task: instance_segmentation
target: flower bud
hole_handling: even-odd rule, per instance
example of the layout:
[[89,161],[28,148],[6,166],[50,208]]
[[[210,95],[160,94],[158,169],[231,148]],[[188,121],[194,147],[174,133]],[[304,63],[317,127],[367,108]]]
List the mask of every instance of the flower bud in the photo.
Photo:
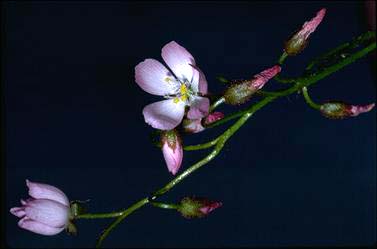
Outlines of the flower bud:
[[214,112],[210,114],[205,118],[204,123],[206,125],[212,124],[213,123],[223,118],[224,116],[224,114],[220,112]]
[[67,197],[62,191],[55,187],[50,185],[40,183],[36,183],[26,180],[26,183],[29,189],[29,194],[32,198],[25,200],[21,199],[22,207],[14,207],[10,209],[10,213],[22,219],[18,221],[18,226],[24,229],[38,234],[47,235],[56,235],[66,228],[70,224],[69,220],[70,214],[69,202]]
[[362,113],[368,112],[373,109],[373,108],[375,104],[374,103],[367,105],[362,106],[360,105],[351,105],[340,102],[328,102],[321,105],[320,108],[321,113],[326,117],[332,119],[342,119],[344,118],[357,116]]
[[284,47],[285,52],[289,55],[295,55],[299,53],[306,47],[308,40],[309,36],[315,31],[317,27],[321,22],[324,16],[325,16],[326,10],[325,8],[324,8],[317,12],[316,16],[309,21],[304,23],[302,27],[299,31],[294,33],[285,43],[285,49]]
[[236,105],[242,104],[249,100],[252,95],[257,91],[263,87],[268,81],[281,71],[281,67],[277,65],[265,70],[258,74],[254,76],[252,80],[246,80],[234,83],[225,91],[224,96],[225,101],[227,104]]
[[206,216],[215,209],[222,206],[222,203],[220,202],[211,201],[204,198],[194,197],[186,197],[181,200],[178,210],[182,215],[184,217],[189,219],[192,218],[200,218]]
[[167,131],[163,131],[161,134],[161,139],[162,149],[163,155],[169,171],[170,172],[174,175],[177,173],[181,165],[183,157],[183,150],[181,140],[179,136],[177,131],[173,130],[169,130]]
[[198,133],[204,130],[205,129],[202,125],[201,123],[202,119],[201,118],[199,119],[184,119],[182,123],[183,128],[185,132],[190,133]]

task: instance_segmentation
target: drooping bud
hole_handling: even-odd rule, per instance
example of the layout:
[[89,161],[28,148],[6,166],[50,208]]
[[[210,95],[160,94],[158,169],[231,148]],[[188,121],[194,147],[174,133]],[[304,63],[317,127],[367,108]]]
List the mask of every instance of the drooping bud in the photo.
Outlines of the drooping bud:
[[189,219],[192,218],[201,218],[206,216],[215,209],[222,206],[222,203],[208,200],[208,199],[196,197],[186,197],[181,200],[178,210],[182,215],[184,217]]
[[373,109],[375,105],[374,103],[366,105],[352,105],[346,104],[342,102],[328,102],[321,105],[320,108],[321,113],[326,117],[332,119],[343,119],[349,117],[353,117],[357,116],[362,113],[368,112]]
[[265,70],[258,74],[254,76],[252,80],[247,80],[241,81],[234,83],[225,91],[224,95],[225,103],[233,105],[238,105],[244,103],[249,100],[252,95],[257,91],[263,87],[268,81],[281,71],[281,67],[277,65]]
[[325,8],[324,8],[317,12],[316,16],[309,21],[304,23],[302,27],[299,31],[294,33],[285,43],[284,49],[287,54],[292,56],[297,54],[301,52],[306,46],[307,45],[309,36],[313,33],[321,22],[324,16],[325,16],[326,10]]
[[210,114],[205,118],[204,123],[206,125],[208,125],[217,121],[223,118],[224,116],[224,114],[220,112],[214,112]]
[[170,172],[174,175],[177,173],[181,165],[183,157],[183,151],[182,144],[181,140],[177,131],[173,129],[174,130],[163,131],[161,134],[161,139],[162,149],[163,155],[169,171]]
[[182,123],[183,128],[185,132],[190,133],[197,133],[203,131],[205,129],[202,125],[201,123],[202,119],[184,119]]

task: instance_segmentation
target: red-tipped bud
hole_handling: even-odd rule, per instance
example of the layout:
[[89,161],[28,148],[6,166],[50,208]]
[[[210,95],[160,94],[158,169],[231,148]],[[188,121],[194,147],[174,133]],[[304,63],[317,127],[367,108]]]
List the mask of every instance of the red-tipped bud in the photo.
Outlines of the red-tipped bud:
[[220,112],[214,112],[210,114],[205,118],[204,123],[206,125],[212,124],[213,123],[223,118],[224,116],[224,114]]
[[281,71],[281,67],[277,65],[265,70],[258,74],[254,76],[252,80],[247,80],[241,81],[234,83],[225,91],[224,95],[225,103],[233,105],[238,105],[244,103],[249,100],[252,95],[257,91],[263,87],[268,81]]
[[296,32],[286,41],[284,51],[289,55],[295,55],[299,53],[306,47],[308,40],[309,36],[313,33],[321,22],[324,16],[325,16],[326,10],[325,8],[324,8],[317,12],[316,16],[309,21],[304,23],[304,24],[301,29],[297,32]]
[[184,217],[189,219],[192,218],[201,218],[206,216],[215,209],[222,206],[222,203],[208,200],[208,199],[196,197],[186,197],[181,200],[178,210],[182,215]]
[[328,102],[323,104],[322,104],[320,108],[321,113],[326,117],[332,119],[344,119],[344,118],[357,116],[362,113],[368,112],[373,109],[375,105],[374,103],[367,105],[351,105],[340,102]]
[[168,130],[170,131],[163,131],[161,134],[161,139],[162,149],[163,155],[169,171],[170,172],[174,175],[177,173],[181,165],[183,157],[183,149],[181,140],[177,131],[173,130]]

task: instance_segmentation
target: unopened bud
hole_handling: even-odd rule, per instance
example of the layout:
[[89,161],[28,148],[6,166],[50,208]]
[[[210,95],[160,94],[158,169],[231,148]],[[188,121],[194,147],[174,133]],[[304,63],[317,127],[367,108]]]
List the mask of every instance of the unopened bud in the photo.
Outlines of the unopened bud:
[[367,105],[351,105],[340,102],[328,102],[326,103],[321,105],[320,108],[321,113],[326,117],[332,119],[344,119],[344,118],[357,116],[362,113],[368,112],[373,109],[375,105],[374,103]]
[[183,217],[188,218],[199,218],[207,216],[207,215],[215,209],[222,206],[222,203],[208,200],[209,199],[194,197],[186,197],[181,200],[178,210],[182,215]]
[[167,131],[163,131],[161,134],[161,139],[162,149],[163,155],[169,171],[170,172],[174,175],[177,173],[181,165],[183,157],[183,151],[182,144],[181,140],[177,131],[173,130],[169,130]]
[[325,16],[326,10],[325,8],[324,8],[317,12],[316,16],[309,21],[304,23],[304,24],[301,29],[297,32],[296,32],[286,41],[284,51],[289,55],[295,55],[299,53],[306,47],[308,40],[309,36],[315,31],[317,27],[321,22],[324,16]]
[[225,91],[224,96],[225,101],[227,104],[236,105],[242,104],[249,100],[254,93],[259,90],[272,78],[281,71],[281,67],[277,65],[265,70],[258,74],[254,76],[252,80],[247,80],[241,81],[234,83]]
[[204,123],[205,125],[209,125],[223,118],[224,116],[224,114],[220,112],[214,112],[210,114],[205,118]]

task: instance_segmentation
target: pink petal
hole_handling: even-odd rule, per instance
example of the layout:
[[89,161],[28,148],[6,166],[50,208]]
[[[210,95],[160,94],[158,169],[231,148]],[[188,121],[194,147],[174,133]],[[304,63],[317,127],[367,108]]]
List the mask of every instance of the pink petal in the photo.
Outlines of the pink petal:
[[208,115],[209,107],[209,100],[208,98],[200,97],[195,97],[190,106],[190,109],[187,114],[187,118],[192,119],[199,119],[207,115]]
[[160,101],[148,105],[144,107],[143,112],[145,122],[152,126],[154,128],[162,130],[170,130],[174,128],[180,124],[183,118],[185,109],[185,103],[182,101],[178,101],[176,104],[173,98],[168,100]]
[[198,92],[204,95],[207,94],[208,90],[208,84],[205,76],[203,72],[197,66],[193,65],[190,65],[195,69],[194,72],[193,81],[191,82],[191,86],[194,90],[194,92]]
[[31,219],[44,224],[48,225],[52,227],[59,227],[64,226],[68,223],[69,208],[61,203],[52,200],[42,199],[37,199],[27,203],[25,207],[26,216]]
[[303,35],[305,40],[307,40],[310,34],[313,33],[321,22],[324,16],[325,16],[326,10],[325,8],[324,8],[317,12],[316,16],[309,21],[304,23],[301,30],[299,31],[299,35]]
[[25,212],[24,207],[15,207],[10,209],[10,213],[11,213],[16,216],[20,218],[24,216],[25,216]]
[[201,212],[206,215],[213,211],[215,209],[222,206],[222,203],[220,202],[213,202],[209,204],[208,205],[201,208],[200,209]]
[[206,129],[202,126],[201,121],[203,119],[184,119],[183,124],[184,131],[188,133],[198,133]]
[[135,66],[135,80],[138,85],[145,91],[151,94],[158,95],[160,96],[174,94],[176,87],[175,78],[169,70],[162,64],[158,61],[154,59],[147,59]]
[[194,69],[189,65],[196,65],[195,61],[192,55],[183,47],[174,41],[171,41],[162,48],[162,52],[161,56],[176,76],[180,79],[186,78],[190,83],[193,79],[193,75]]
[[277,65],[271,67],[254,76],[254,78],[252,81],[252,87],[256,89],[257,90],[261,89],[264,85],[266,83],[277,74],[280,73],[281,69],[281,67]]
[[375,105],[373,102],[372,104],[366,105],[355,105],[349,106],[350,117],[351,116],[358,116],[359,114],[371,111],[374,107]]
[[26,180],[26,185],[28,186],[29,190],[29,195],[36,199],[47,199],[56,201],[64,205],[69,206],[69,201],[66,195],[59,189],[53,186],[47,184],[32,182],[28,180]]
[[168,143],[164,143],[163,147],[162,148],[163,155],[169,171],[170,172],[174,175],[177,173],[181,165],[183,157],[183,149],[180,143],[178,141],[174,149],[170,147],[169,147]]
[[35,233],[43,235],[55,235],[59,233],[64,230],[64,226],[62,227],[52,227],[32,220],[26,217],[25,217],[18,222],[18,226],[26,230],[28,230]]

